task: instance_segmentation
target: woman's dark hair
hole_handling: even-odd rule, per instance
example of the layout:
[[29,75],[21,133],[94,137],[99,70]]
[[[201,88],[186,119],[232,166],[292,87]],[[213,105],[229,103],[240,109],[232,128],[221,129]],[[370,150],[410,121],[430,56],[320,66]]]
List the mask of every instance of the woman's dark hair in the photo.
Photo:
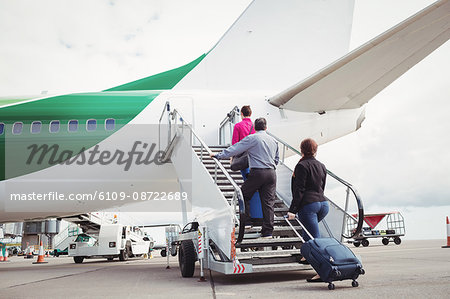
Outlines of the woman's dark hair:
[[241,111],[244,117],[250,117],[252,113],[252,111],[250,107],[250,105],[244,105],[243,107],[242,105]]
[[256,119],[255,122],[255,126],[254,126],[256,131],[258,131],[265,130],[267,126],[266,123],[266,119],[261,117],[261,118]]
[[301,152],[305,158],[309,158],[314,156],[316,154],[318,146],[316,142],[312,139],[311,138],[307,138],[302,141],[300,147]]

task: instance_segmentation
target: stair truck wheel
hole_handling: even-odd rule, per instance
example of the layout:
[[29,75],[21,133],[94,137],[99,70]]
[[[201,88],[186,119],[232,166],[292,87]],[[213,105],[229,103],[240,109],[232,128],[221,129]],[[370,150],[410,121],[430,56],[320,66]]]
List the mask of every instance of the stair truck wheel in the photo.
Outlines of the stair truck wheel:
[[171,256],[175,257],[177,254],[177,247],[173,246],[175,247],[171,250]]
[[197,257],[195,247],[192,241],[193,240],[183,240],[180,245],[179,248],[178,257],[180,270],[182,275],[182,277],[192,277],[194,273],[195,267],[195,263],[197,259]]
[[353,244],[355,247],[358,247],[362,244],[358,241],[354,241]]
[[400,237],[395,237],[394,240],[394,242],[396,245],[400,245],[401,244],[401,240]]
[[364,247],[370,246],[369,245],[369,240],[367,239],[363,239],[362,242],[361,242]]
[[84,259],[84,257],[80,256],[75,256],[74,258],[74,262],[78,264],[82,263]]
[[119,259],[120,261],[124,261],[128,260],[129,255],[128,252],[128,248],[126,245],[125,247],[122,251],[121,249],[119,255]]
[[384,245],[388,245],[389,243],[389,239],[388,238],[384,238],[383,237],[382,242]]

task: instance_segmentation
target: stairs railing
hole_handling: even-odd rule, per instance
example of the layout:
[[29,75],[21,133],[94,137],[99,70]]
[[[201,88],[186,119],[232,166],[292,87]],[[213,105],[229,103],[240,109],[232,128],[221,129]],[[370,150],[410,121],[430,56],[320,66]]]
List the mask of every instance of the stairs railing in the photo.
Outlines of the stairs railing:
[[[361,232],[363,224],[364,218],[364,211],[362,201],[356,189],[352,185],[341,178],[332,172],[327,169],[327,175],[335,180],[339,183],[346,187],[346,191],[345,208],[342,208],[331,200],[327,198],[330,203],[343,212],[345,216],[342,223],[342,237],[350,239],[357,235]],[[297,155],[301,156],[300,152],[282,140],[275,136],[269,132],[266,132],[278,141],[282,146],[280,153],[280,162],[290,169],[285,163],[285,158],[287,150],[291,150]],[[353,194],[356,202],[357,210],[358,208],[357,218],[353,215],[348,212],[350,194]],[[353,223],[353,225],[349,225],[349,223]],[[351,227],[354,229],[347,229]]]
[[[185,129],[189,130],[191,138],[191,147],[196,146],[200,146],[200,153],[199,157],[201,162],[203,162],[204,156],[208,157],[213,152],[204,141],[197,134],[191,125],[187,123],[177,109],[170,111],[170,103],[167,101],[160,119],[160,137],[161,135],[161,122],[165,112],[169,113],[168,124],[169,122],[168,134],[169,146],[174,138],[178,136],[183,136],[183,130]],[[236,243],[239,243],[243,239],[245,224],[241,222],[244,220],[245,208],[243,196],[240,188],[228,172],[222,163],[218,159],[213,159],[215,166],[214,183],[217,184],[218,178],[217,176],[219,171],[223,174],[233,187],[234,193],[232,201],[233,205],[229,208],[234,210],[233,211],[235,226],[239,223],[239,234]],[[237,206],[239,207],[239,220],[236,215],[235,211]],[[181,133],[177,131],[181,129]],[[174,129],[174,134],[171,130]],[[160,141],[161,143],[161,136]]]
[[239,115],[239,110],[238,106],[236,106],[229,112],[228,112],[226,117],[222,121],[219,126],[219,144],[224,145],[225,145],[227,140],[231,140],[233,132],[234,126],[237,122]]

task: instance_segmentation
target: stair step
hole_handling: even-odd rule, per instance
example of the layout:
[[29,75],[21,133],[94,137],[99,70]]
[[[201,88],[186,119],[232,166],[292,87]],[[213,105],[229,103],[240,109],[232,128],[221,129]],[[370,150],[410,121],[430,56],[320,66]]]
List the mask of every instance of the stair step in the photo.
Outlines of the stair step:
[[301,257],[299,254],[297,255],[278,256],[266,257],[258,257],[247,259],[241,259],[240,262],[255,265],[263,265],[278,264],[293,263],[297,263],[300,261]]
[[[221,145],[209,145],[207,146],[211,149],[224,149],[228,147],[229,146]],[[196,149],[200,149],[202,147],[199,145],[193,145],[192,148]]]
[[302,244],[302,242],[300,238],[296,237],[291,237],[287,238],[277,238],[265,239],[261,238],[255,239],[244,239],[240,244],[236,244],[236,248],[262,247],[266,247],[285,246]]
[[[292,230],[290,226],[274,226],[274,232],[292,232]],[[249,229],[245,229],[245,234],[250,233],[256,233],[261,231],[262,227],[260,226],[253,226],[253,227]],[[294,228],[298,231],[302,228],[299,226],[294,226]]]
[[279,264],[259,265],[253,265],[253,272],[267,272],[286,271],[307,270],[308,270],[312,269],[310,265],[306,265],[298,263],[285,263],[283,264]]
[[[207,165],[211,164],[214,165],[216,164],[215,160],[214,160],[211,158],[204,159],[206,158],[203,159],[203,164],[209,164]],[[226,165],[231,165],[230,160],[226,159],[222,159],[224,160],[220,160],[221,164]]]
[[285,256],[296,255],[300,255],[300,249],[288,249],[286,250],[270,250],[264,251],[266,250],[251,251],[235,253],[239,260],[240,259],[250,258],[261,257]]

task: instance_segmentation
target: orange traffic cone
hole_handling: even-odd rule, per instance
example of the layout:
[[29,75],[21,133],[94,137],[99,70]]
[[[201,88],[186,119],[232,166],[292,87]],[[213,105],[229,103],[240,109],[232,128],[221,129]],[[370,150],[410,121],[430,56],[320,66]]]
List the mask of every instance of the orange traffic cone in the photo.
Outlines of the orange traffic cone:
[[450,225],[449,218],[447,215],[446,219],[447,233],[447,244],[446,246],[442,246],[442,248],[450,248]]
[[9,254],[7,249],[6,248],[3,261],[5,262],[9,261],[8,258]]
[[3,253],[3,249],[0,248],[0,262],[4,261]]
[[33,262],[33,264],[36,264],[49,263],[44,261],[44,253],[43,244],[41,240],[40,244],[38,256],[38,258],[36,262]]

